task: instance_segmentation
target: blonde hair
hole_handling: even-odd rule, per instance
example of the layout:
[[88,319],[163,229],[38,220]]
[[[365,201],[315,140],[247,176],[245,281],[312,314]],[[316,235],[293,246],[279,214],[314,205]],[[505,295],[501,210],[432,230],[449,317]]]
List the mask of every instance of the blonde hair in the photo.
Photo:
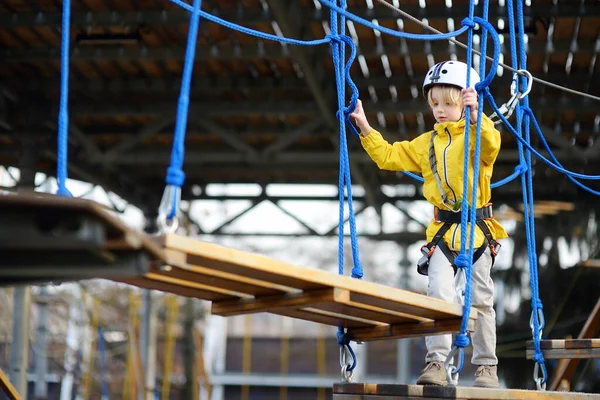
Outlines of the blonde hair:
[[461,91],[458,87],[447,85],[433,85],[429,90],[427,94],[427,99],[430,107],[433,107],[432,94],[432,89],[435,87],[439,87],[441,90],[441,102],[445,103],[449,103],[453,105],[461,105]]

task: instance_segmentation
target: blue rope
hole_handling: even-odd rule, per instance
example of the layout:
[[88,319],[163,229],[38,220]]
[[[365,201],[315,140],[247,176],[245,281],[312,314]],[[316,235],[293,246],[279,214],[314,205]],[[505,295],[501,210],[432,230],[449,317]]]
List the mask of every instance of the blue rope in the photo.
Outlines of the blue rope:
[[[327,44],[331,41],[328,38],[307,41],[292,39],[262,32],[235,24],[215,16],[205,11],[199,10],[199,16],[206,20],[210,21],[228,28],[248,35],[253,36],[267,40],[290,44],[294,45],[307,46]],[[194,12],[194,8],[180,0],[168,0],[189,12]]]
[[[468,346],[470,342],[467,333],[471,302],[472,289],[471,285],[472,265],[472,256],[468,257],[466,253],[467,245],[467,229],[468,217],[472,222],[476,218],[469,216],[469,209],[476,210],[476,202],[471,206],[465,203],[465,199],[468,195],[468,175],[470,160],[470,107],[465,107],[465,116],[464,148],[463,169],[463,191],[461,209],[461,243],[459,255],[456,257],[455,262],[456,267],[464,270],[465,276],[465,286],[463,306],[463,315],[459,332],[455,335],[454,346],[461,348]],[[468,31],[467,51],[466,64],[467,64],[466,79],[466,87],[470,87],[470,73],[472,62],[473,26]],[[464,352],[460,350],[456,369],[456,373],[460,372],[464,364]],[[479,150],[479,146],[475,146],[474,174],[478,170]],[[474,1],[470,0],[469,18],[472,22],[474,18]],[[478,117],[476,135],[476,142],[480,137],[481,119]],[[476,184],[477,180],[473,178],[473,193],[476,193]],[[486,54],[483,50],[481,54]],[[470,224],[472,229],[474,224]]]
[[71,4],[70,0],[63,0],[63,4],[61,42],[61,70],[60,93],[60,102],[58,118],[57,169],[57,195],[68,197],[73,197],[66,187],[66,183],[68,178],[68,132],[69,118],[68,114],[69,78],[69,56],[70,20]]
[[[345,18],[337,14],[333,9],[330,13],[331,34],[332,58],[335,70],[338,107],[337,117],[339,121],[340,166],[339,177],[339,214],[338,237],[338,273],[344,275],[344,188],[346,188],[349,213],[350,235],[352,249],[353,265],[351,276],[358,279],[362,278],[363,272],[359,257],[359,251],[356,233],[356,226],[352,198],[351,180],[346,133],[345,129],[349,119],[349,114],[355,107],[358,97],[358,91],[350,77],[350,68],[356,54],[355,45],[351,38],[345,36]],[[340,326],[337,333],[338,343],[348,350],[353,360],[347,370],[352,371],[356,365],[356,359],[348,338],[345,334],[344,329]],[[352,95],[349,106],[345,107],[345,88],[347,82],[352,87]],[[345,63],[345,48],[344,44],[349,44],[351,51],[348,63]],[[340,0],[341,8],[346,6],[345,0]]]
[[[530,284],[532,292],[531,299],[532,308],[533,330],[534,352],[533,358],[537,364],[541,366],[543,370],[543,379],[542,383],[545,383],[547,376],[545,369],[544,358],[540,348],[541,330],[539,316],[542,309],[541,301],[539,297],[538,282],[538,270],[536,248],[535,227],[532,171],[531,166],[531,154],[528,150],[526,153],[527,165],[530,167],[527,172],[527,204],[524,200],[524,209],[528,210],[529,223],[528,236],[529,264],[530,268]],[[524,30],[524,25],[523,4],[522,0],[517,0],[518,31],[520,55],[519,53],[520,69],[527,69],[527,57],[524,39],[525,35]],[[524,117],[525,131],[525,136],[528,143],[530,142],[530,121],[529,114],[525,113]],[[525,109],[529,108],[529,102],[528,95],[521,99],[522,104]],[[521,77],[522,86],[527,84],[525,77]]]
[[[554,163],[560,167],[562,167],[562,165],[555,156],[547,142],[544,136],[536,118],[532,111],[529,107],[522,110],[527,114],[528,114],[541,141]],[[597,191],[583,184],[575,179],[569,175],[565,175],[569,180],[584,190],[588,191],[588,192],[597,196],[600,196],[600,191]]]
[[[190,17],[190,22],[186,52],[180,94],[178,101],[178,106],[171,157],[171,163],[167,170],[166,180],[166,184],[180,189],[183,185],[185,180],[185,175],[182,168],[183,166],[185,150],[185,137],[190,98],[189,97],[190,93],[195,54],[199,23],[201,0],[194,0],[193,5],[193,12]],[[171,219],[175,217],[179,204],[178,205],[177,191],[172,191],[173,195],[173,199],[169,213],[168,218]]]
[[469,29],[469,26],[464,26],[465,22],[463,19],[463,27],[455,31],[439,34],[417,34],[399,31],[387,28],[383,26],[377,25],[369,21],[349,12],[342,7],[337,6],[335,3],[327,0],[317,0],[338,14],[364,26],[395,37],[419,41],[432,40],[446,40],[457,36],[463,33]]
[[[510,175],[498,181],[491,184],[490,187],[493,189],[504,185],[512,181],[525,172],[527,167],[520,164],[515,167],[514,172]],[[421,183],[424,183],[424,179],[422,177],[408,171],[400,171],[405,175]],[[577,181],[574,181],[578,184],[584,186]],[[593,190],[588,188],[590,191],[594,192]],[[597,193],[600,194],[600,192]]]

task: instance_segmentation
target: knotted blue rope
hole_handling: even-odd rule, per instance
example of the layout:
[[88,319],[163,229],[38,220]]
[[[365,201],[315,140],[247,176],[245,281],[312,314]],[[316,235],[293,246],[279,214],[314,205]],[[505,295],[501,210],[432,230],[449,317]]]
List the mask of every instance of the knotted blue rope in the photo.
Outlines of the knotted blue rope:
[[73,197],[66,187],[66,183],[68,178],[68,134],[69,118],[68,111],[69,83],[69,66],[70,20],[71,4],[70,0],[63,0],[62,17],[61,48],[61,69],[60,92],[60,101],[58,118],[57,149],[57,170],[56,174],[58,187],[57,191],[57,195],[68,197]]
[[[481,46],[480,76],[485,77],[474,86],[478,94],[478,107],[473,162],[473,177],[469,178],[470,154],[470,108],[466,107],[465,114],[464,153],[463,166],[463,200],[461,206],[461,244],[459,254],[455,260],[455,265],[465,273],[465,286],[463,304],[463,312],[460,329],[454,340],[455,349],[459,349],[459,359],[456,367],[452,368],[451,374],[456,376],[461,370],[464,364],[464,353],[462,349],[470,344],[467,333],[472,297],[472,274],[475,234],[477,227],[476,222],[477,196],[479,176],[480,159],[481,126],[483,114],[484,96],[480,93],[488,90],[489,86],[493,79],[498,66],[500,49],[499,37],[493,27],[487,20],[489,2],[484,0],[483,18],[473,16],[474,10],[474,1],[470,2],[470,15],[468,19],[463,20],[463,24],[470,27],[468,34],[467,66],[466,87],[470,87],[470,71],[472,63],[472,41],[474,22],[478,23],[482,26]],[[494,50],[490,72],[485,76],[485,60],[488,32],[491,36],[494,46]],[[464,201],[468,196],[469,182],[472,182],[471,199],[469,204]],[[469,229],[469,237],[467,238],[467,229]],[[446,360],[448,366],[450,360]]]
[[[536,248],[535,227],[533,189],[533,177],[531,165],[531,154],[528,150],[526,153],[526,161],[529,168],[527,172],[527,184],[523,191],[524,208],[527,212],[525,218],[529,257],[531,296],[532,312],[531,316],[532,324],[532,331],[534,346],[534,359],[537,365],[541,366],[543,372],[543,376],[541,382],[537,382],[538,378],[535,378],[539,388],[543,387],[547,379],[547,375],[543,356],[540,346],[540,340],[542,339],[543,321],[543,315],[538,287],[538,269]],[[520,69],[527,69],[527,57],[524,38],[525,37],[524,24],[523,4],[522,0],[517,0],[518,35],[519,41],[519,57]],[[530,121],[529,114],[525,113],[523,120],[525,131],[525,140],[530,144]],[[529,108],[529,98],[526,96],[519,100],[523,107]],[[520,80],[523,88],[527,83],[523,76]]]
[[[351,277],[361,279],[363,275],[362,267],[360,264],[358,244],[356,233],[356,226],[352,199],[351,178],[345,127],[350,113],[355,107],[358,97],[358,91],[352,82],[349,71],[356,54],[355,45],[351,38],[345,36],[345,18],[337,14],[335,10],[330,10],[331,33],[330,37],[332,49],[332,58],[335,71],[337,94],[338,110],[336,114],[339,122],[339,129],[340,133],[339,140],[340,153],[339,176],[339,206],[338,245],[338,273],[344,275],[344,193],[346,188],[349,213],[350,236],[353,260],[353,267]],[[346,370],[351,371],[356,367],[356,358],[350,346],[350,342],[345,333],[343,328],[339,326],[337,335],[338,341],[344,352],[344,348],[348,349],[353,360]],[[346,77],[352,88],[352,95],[349,107],[345,107],[345,95]],[[351,51],[348,63],[345,63],[345,48],[344,44],[349,44]],[[340,0],[341,7],[345,8],[346,4],[345,0]]]
[[183,166],[185,150],[185,138],[190,98],[191,84],[194,62],[200,15],[201,0],[193,0],[193,11],[191,14],[181,87],[178,103],[170,165],[167,169],[165,190],[159,211],[159,218],[163,218],[165,212],[167,221],[173,220],[176,216],[179,205],[181,193],[181,189],[185,180],[185,174],[183,171]]
[[[461,349],[469,345],[469,339],[467,335],[468,319],[469,319],[471,300],[471,274],[472,258],[469,260],[466,253],[467,239],[467,221],[469,208],[476,208],[474,207],[469,207],[465,200],[468,195],[468,178],[470,150],[470,107],[465,107],[465,116],[464,148],[463,169],[463,191],[461,209],[461,241],[460,252],[455,261],[455,265],[465,273],[465,286],[463,304],[463,314],[459,333],[455,336],[454,345],[456,348]],[[470,0],[469,17],[470,18],[463,20],[463,24],[469,27],[468,33],[466,65],[467,65],[466,78],[466,87],[470,87],[471,77],[472,54],[474,21],[474,1]],[[461,371],[464,363],[464,352],[459,350],[459,355],[457,365],[452,371],[457,374]],[[480,136],[480,121],[478,121],[477,138]],[[474,179],[473,190],[476,185]],[[478,148],[474,149],[478,153]],[[479,154],[475,155],[479,158]]]

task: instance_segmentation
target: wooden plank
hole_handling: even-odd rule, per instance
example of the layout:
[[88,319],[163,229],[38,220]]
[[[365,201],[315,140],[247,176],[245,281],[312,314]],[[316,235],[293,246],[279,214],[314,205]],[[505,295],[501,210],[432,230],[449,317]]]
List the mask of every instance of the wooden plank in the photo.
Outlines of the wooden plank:
[[[563,381],[570,381],[577,368],[580,358],[573,358],[559,364],[555,370],[549,382],[548,388],[551,390],[556,390],[559,386],[564,385]],[[595,337],[600,330],[600,296],[597,302],[589,316],[577,339],[590,339]]]
[[319,309],[353,316],[389,324],[411,323],[417,321],[423,322],[431,320],[417,316],[395,312],[395,311],[378,307],[371,306],[367,304],[363,304],[345,299],[338,299],[334,302],[319,305]]
[[[545,359],[581,359],[600,358],[600,348],[584,348],[580,349],[550,349],[542,350],[543,355]],[[528,359],[532,359],[534,354],[534,350],[527,350],[526,355]]]
[[243,299],[235,301],[212,302],[212,314],[226,317],[236,315],[260,312],[271,312],[281,308],[292,308],[307,307],[318,308],[319,303],[325,303],[334,302],[336,298],[344,294],[340,289],[328,288],[328,289],[306,292],[287,293],[282,295],[270,296],[265,296],[253,299]]
[[285,286],[283,286],[250,278],[243,275],[237,275],[217,270],[206,268],[201,266],[191,265],[187,263],[187,256],[183,253],[166,249],[165,252],[165,264],[160,268],[154,268],[154,272],[158,274],[175,278],[197,282],[201,282],[204,284],[215,287],[255,296],[272,295],[291,292],[295,290]]
[[[544,340],[540,341],[540,347],[542,350],[549,349],[583,349],[600,348],[600,339],[552,339],[550,340]],[[529,350],[533,350],[534,346],[534,341],[527,341],[526,348]]]
[[424,400],[443,399],[466,400],[552,400],[556,399],[567,400],[600,400],[600,394],[582,393],[574,393],[510,389],[496,389],[454,386],[431,386],[409,385],[375,384],[349,383],[345,384],[333,384],[333,400]]
[[[0,196],[0,207],[4,210],[25,211],[31,214],[47,213],[51,215],[61,211],[73,215],[88,216],[101,222],[106,229],[106,243],[111,250],[136,250],[143,249],[155,259],[161,259],[163,255],[158,243],[145,233],[139,232],[128,226],[116,216],[112,215],[112,210],[96,202],[84,199],[70,198],[36,192],[34,193],[4,194]],[[40,246],[35,243],[29,243],[30,246]]]
[[[573,339],[569,340],[542,340],[540,343],[540,347],[545,359],[559,359],[582,358],[600,358],[600,339]],[[527,341],[526,348],[526,354],[528,359],[532,359],[534,354],[534,345],[533,341]]]
[[169,293],[212,301],[219,301],[237,299],[244,295],[239,293],[194,282],[169,277],[153,273],[147,273],[144,277],[120,280],[118,281],[142,288],[157,290]]
[[[365,328],[372,329],[374,326],[374,321],[366,320],[350,316],[329,312],[308,307],[303,309],[283,308],[272,311],[276,314],[290,317],[333,326],[340,326],[346,328]],[[380,323],[375,323],[375,327],[382,326]]]
[[582,266],[587,267],[600,268],[600,259],[589,259],[587,260],[582,262],[581,264]]
[[5,394],[9,400],[21,400],[21,397],[15,388],[1,369],[0,370],[0,392]]
[[[162,236],[162,243],[165,248],[181,251],[188,254],[188,263],[269,282],[304,290],[315,290],[333,287],[349,290],[356,302],[394,310],[401,313],[432,319],[446,319],[462,315],[462,306],[415,293],[363,280],[359,282],[353,278],[337,275],[314,269],[303,268],[260,255],[224,247],[214,244],[202,242],[181,236],[169,234]],[[476,319],[476,311],[473,307],[471,311],[471,318]]]
[[[462,318],[455,318],[443,320],[420,322],[411,322],[402,324],[383,326],[368,329],[358,328],[348,330],[348,337],[356,341],[364,341],[397,339],[402,338],[433,335],[459,332],[462,322]],[[467,330],[472,332],[475,327],[475,320],[469,320]]]
[[430,321],[427,319],[408,315],[350,301],[350,294],[348,290],[331,288],[323,290],[292,293],[277,296],[271,296],[241,300],[237,302],[225,302],[213,303],[212,312],[217,315],[226,316],[236,315],[254,312],[271,312],[277,308],[286,307],[309,306],[316,309],[359,318],[376,322],[389,324],[419,321]]

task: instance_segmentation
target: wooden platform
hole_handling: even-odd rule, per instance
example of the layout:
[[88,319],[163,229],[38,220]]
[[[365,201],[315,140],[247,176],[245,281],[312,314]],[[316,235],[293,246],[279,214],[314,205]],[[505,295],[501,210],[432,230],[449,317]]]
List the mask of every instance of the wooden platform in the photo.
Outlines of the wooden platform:
[[108,279],[142,275],[149,271],[149,261],[163,258],[162,250],[149,236],[136,232],[125,224],[115,215],[106,208],[95,202],[79,199],[70,199],[30,192],[25,194],[4,193],[0,195],[0,274],[0,285],[7,286],[25,283],[73,281],[94,278],[104,278]]
[[[562,340],[542,340],[540,343],[541,350],[545,359],[560,359],[583,358],[600,358],[600,339],[572,339],[568,340],[564,339]],[[533,341],[528,341],[526,355],[530,360],[533,356],[534,352],[533,345]]]
[[466,387],[438,386],[372,384],[348,383],[350,384],[335,384],[333,388],[333,400],[424,400],[445,399],[468,400],[547,400],[555,399],[570,400],[600,400],[600,394],[522,390],[506,389],[493,389]]
[[[32,195],[0,195],[0,246],[3,256],[0,260],[0,282],[7,284],[60,280],[75,280],[98,277],[148,288],[213,301],[212,312],[217,315],[228,316],[260,312],[267,312],[347,328],[352,339],[362,341],[456,332],[460,329],[462,306],[407,291],[314,269],[298,267],[270,258],[177,235],[152,236],[132,230],[103,207],[91,201]],[[468,330],[473,330],[477,314],[476,309],[471,309]]]
[[[572,358],[568,359],[561,359],[552,375],[548,388],[552,390],[556,390],[560,387],[570,387],[570,381],[578,366],[580,359],[578,358]],[[579,340],[596,338],[600,332],[600,296],[577,338]]]

